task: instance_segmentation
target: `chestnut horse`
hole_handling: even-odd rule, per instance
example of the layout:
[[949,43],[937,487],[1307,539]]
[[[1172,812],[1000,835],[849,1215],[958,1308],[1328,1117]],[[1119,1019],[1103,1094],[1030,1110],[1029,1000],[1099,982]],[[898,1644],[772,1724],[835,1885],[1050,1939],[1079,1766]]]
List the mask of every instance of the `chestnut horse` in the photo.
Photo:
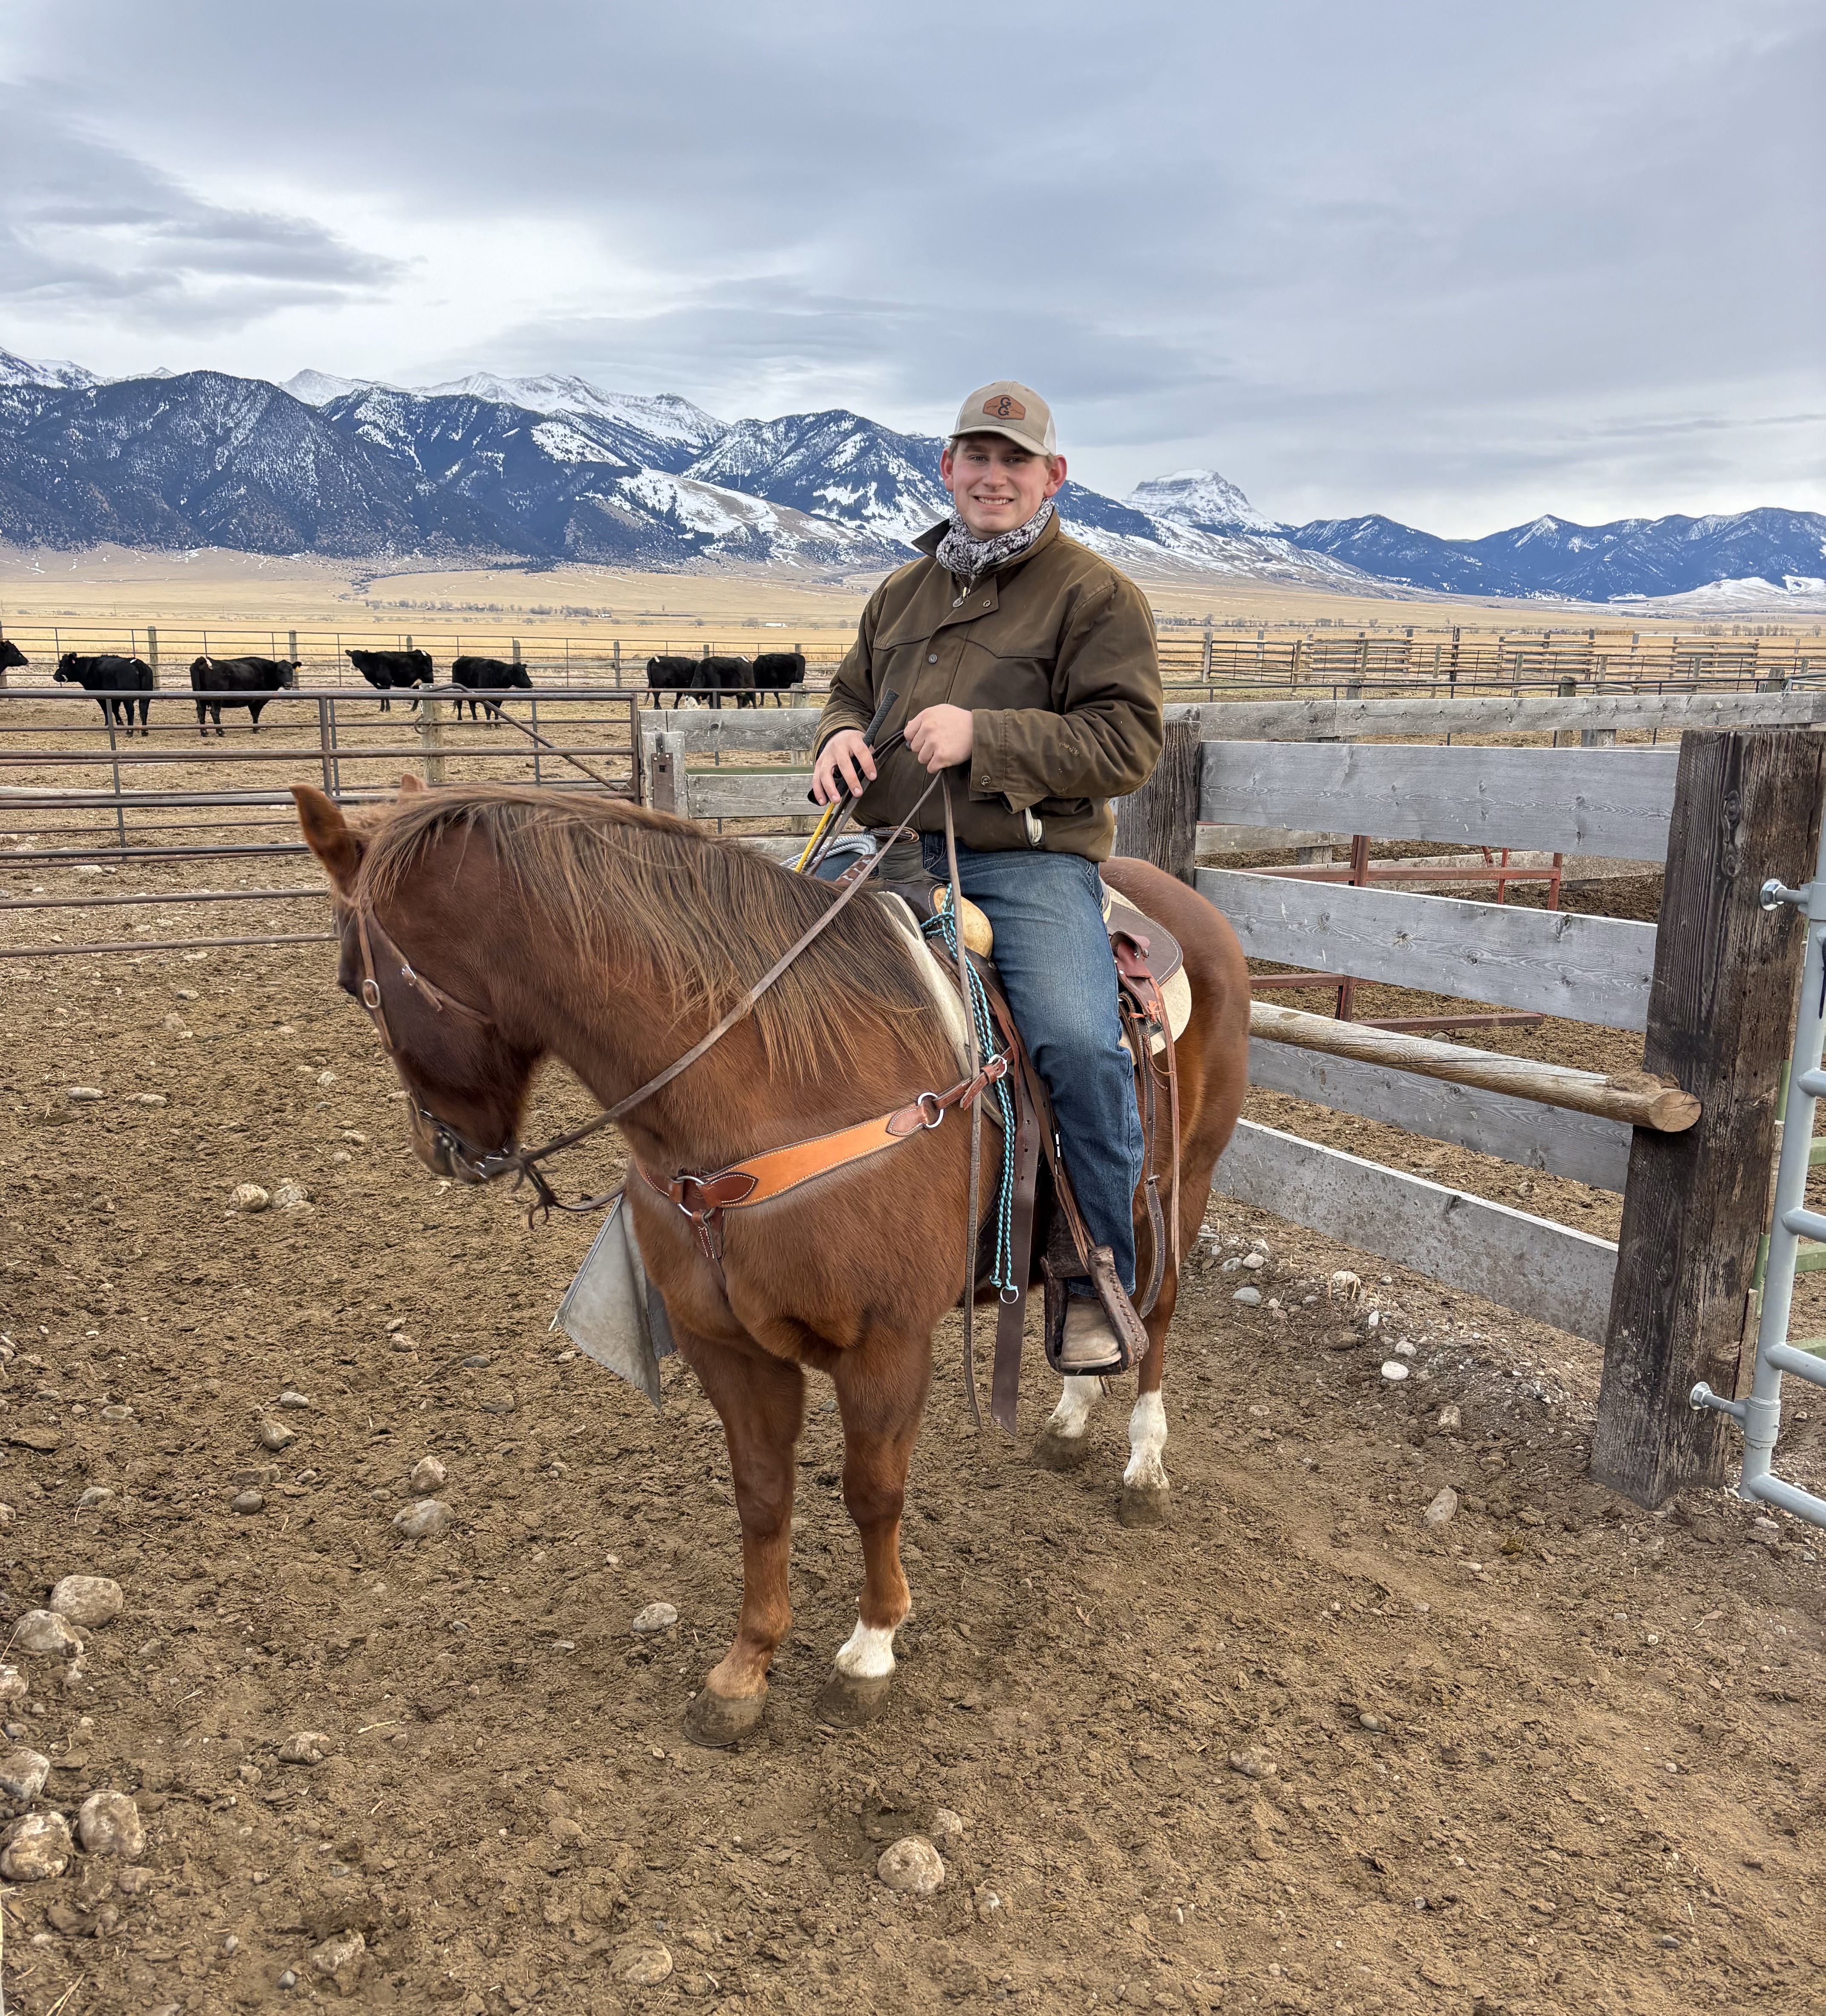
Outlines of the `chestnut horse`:
[[[356,919],[364,913],[430,989],[404,982],[391,949],[380,966],[394,1059],[411,1099],[414,1149],[441,1175],[475,1181],[468,1154],[513,1146],[531,1078],[542,1058],[560,1058],[605,1107],[628,1095],[691,1046],[834,898],[837,891],[679,819],[598,797],[481,785],[425,790],[409,778],[394,804],[348,819],[321,792],[294,786],[304,837],[333,882],[344,929],[339,984],[358,998],[362,972]],[[720,1274],[679,1209],[631,1172],[626,1206],[678,1345],[724,1424],[742,1535],[744,1589],[734,1643],[690,1705],[687,1732],[710,1745],[730,1743],[760,1719],[772,1658],[789,1627],[787,1551],[807,1367],[833,1378],[845,1440],[843,1495],[861,1537],[865,1570],[856,1628],[837,1653],[821,1712],[854,1720],[881,1705],[895,1667],[892,1637],[911,1607],[898,1550],[906,1475],[931,1373],[934,1327],[960,1298],[971,1130],[956,1120],[725,1220]],[[859,898],[718,1045],[620,1122],[631,1159],[661,1181],[850,1126],[957,1079],[957,1060],[913,953],[877,902]],[[1182,1250],[1190,1251],[1245,1089],[1249,981],[1236,937],[1211,905],[1148,863],[1113,860],[1105,879],[1180,938],[1194,1003],[1180,1046]],[[1128,1523],[1160,1517],[1168,1492],[1161,1381],[1177,1280],[1170,1264],[1147,1327],[1122,1501]],[[1035,1453],[1057,1468],[1081,1461],[1100,1380],[1069,1380]],[[998,1131],[985,1126],[981,1196],[988,1208],[1000,1157]]]

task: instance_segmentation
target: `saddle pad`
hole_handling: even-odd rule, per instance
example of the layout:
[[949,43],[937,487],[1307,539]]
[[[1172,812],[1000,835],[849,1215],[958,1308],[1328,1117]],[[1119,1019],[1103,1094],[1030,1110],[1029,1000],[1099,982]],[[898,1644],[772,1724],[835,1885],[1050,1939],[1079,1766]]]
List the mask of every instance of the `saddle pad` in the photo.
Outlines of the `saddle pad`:
[[[968,1032],[949,958],[938,942],[924,937],[911,905],[894,890],[880,889],[873,892],[903,941],[924,956],[914,960],[944,1023],[960,1071],[968,1068]],[[1156,921],[1147,917],[1106,886],[1103,892],[1106,925],[1148,938],[1150,965],[1160,984],[1171,1034],[1176,1041],[1190,1022],[1192,995],[1179,942]],[[1164,1039],[1157,1038],[1151,1046],[1157,1055],[1164,1046]]]
[[968,1071],[969,1033],[953,969],[934,955],[942,949],[925,937],[910,905],[897,892],[878,889],[873,895],[910,952],[916,967],[938,1012],[952,1046],[960,1075]]

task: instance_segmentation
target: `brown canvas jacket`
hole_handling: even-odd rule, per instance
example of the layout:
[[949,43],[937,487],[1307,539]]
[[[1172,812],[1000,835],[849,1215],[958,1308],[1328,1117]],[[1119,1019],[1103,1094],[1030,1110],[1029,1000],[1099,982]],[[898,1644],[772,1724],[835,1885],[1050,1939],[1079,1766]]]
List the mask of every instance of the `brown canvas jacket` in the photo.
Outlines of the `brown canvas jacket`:
[[[1118,570],[1062,532],[1056,515],[1030,549],[967,592],[933,556],[900,568],[877,589],[863,612],[856,641],[838,670],[819,725],[819,747],[841,729],[866,729],[882,693],[892,689],[899,698],[877,739],[879,743],[927,706],[949,703],[973,712],[975,733],[966,791],[953,790],[959,841],[983,851],[1039,847],[1100,861],[1111,851],[1115,822],[1108,800],[1134,790],[1151,775],[1163,743],[1162,694],[1151,615],[1140,591]],[[909,813],[929,778],[904,746],[889,757],[856,807],[858,823],[874,828],[896,824]],[[917,820],[921,831],[943,830],[943,806],[936,793]],[[940,524],[914,542],[930,556],[945,531]],[[1022,815],[1031,810],[1040,825],[1035,843]]]

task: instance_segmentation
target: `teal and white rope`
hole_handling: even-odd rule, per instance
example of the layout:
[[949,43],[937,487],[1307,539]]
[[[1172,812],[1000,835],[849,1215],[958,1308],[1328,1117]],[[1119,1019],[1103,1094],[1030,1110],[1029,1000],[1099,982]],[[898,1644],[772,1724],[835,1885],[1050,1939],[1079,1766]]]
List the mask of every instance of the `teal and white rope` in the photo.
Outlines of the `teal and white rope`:
[[[1005,1300],[1012,1300],[1021,1285],[1014,1280],[1012,1252],[1012,1218],[1014,1184],[1014,1149],[1016,1128],[1012,1098],[1006,1074],[992,1088],[998,1100],[1003,1142],[1003,1163],[996,1206],[996,1233],[995,1259],[990,1279]],[[977,1031],[979,1053],[985,1059],[994,1056],[999,1047],[985,985],[974,963],[967,963],[971,990],[971,1006]],[[949,912],[936,914],[922,927],[926,934],[940,938],[955,963],[958,954],[954,921]]]

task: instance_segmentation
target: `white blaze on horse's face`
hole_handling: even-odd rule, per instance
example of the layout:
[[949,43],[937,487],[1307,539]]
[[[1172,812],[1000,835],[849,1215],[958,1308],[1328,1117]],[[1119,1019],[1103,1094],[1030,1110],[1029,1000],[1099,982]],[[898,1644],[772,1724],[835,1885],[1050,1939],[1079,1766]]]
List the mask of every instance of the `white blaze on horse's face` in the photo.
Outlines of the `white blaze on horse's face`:
[[848,1639],[836,1655],[834,1663],[838,1672],[848,1678],[858,1680],[884,1679],[892,1675],[896,1665],[893,1649],[893,1629],[870,1628],[859,1620]]
[[1141,1395],[1131,1414],[1129,1431],[1132,1456],[1122,1479],[1126,1488],[1147,1491],[1165,1490],[1169,1485],[1162,1459],[1168,1435],[1163,1404],[1158,1391]]

